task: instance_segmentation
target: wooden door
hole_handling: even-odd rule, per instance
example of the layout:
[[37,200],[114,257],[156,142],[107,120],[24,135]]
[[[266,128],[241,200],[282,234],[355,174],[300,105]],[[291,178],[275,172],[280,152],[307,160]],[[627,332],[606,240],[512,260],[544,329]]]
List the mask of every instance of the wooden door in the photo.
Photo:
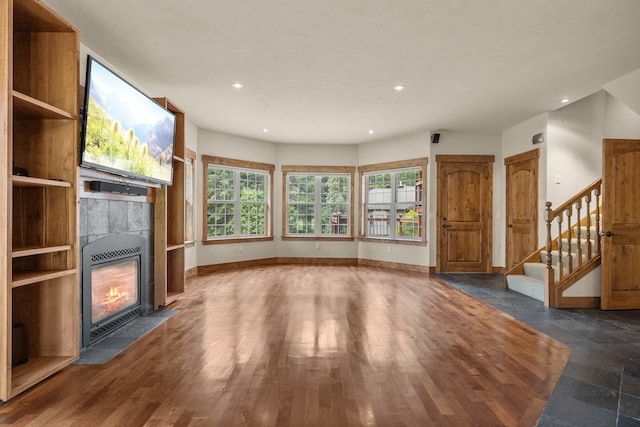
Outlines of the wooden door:
[[605,139],[603,143],[603,189],[602,256],[601,260],[602,272],[601,309],[636,309],[640,307],[640,190],[640,140],[617,140]]
[[510,157],[505,159],[506,173],[506,216],[505,220],[507,225],[505,250],[506,254],[506,268],[509,269],[513,267],[538,249],[538,225],[537,221],[538,203],[538,163],[540,149],[536,149]]
[[438,172],[437,182],[438,190],[437,225],[438,229],[437,258],[436,272],[492,272],[492,175],[494,156],[472,156],[438,155],[436,159]]

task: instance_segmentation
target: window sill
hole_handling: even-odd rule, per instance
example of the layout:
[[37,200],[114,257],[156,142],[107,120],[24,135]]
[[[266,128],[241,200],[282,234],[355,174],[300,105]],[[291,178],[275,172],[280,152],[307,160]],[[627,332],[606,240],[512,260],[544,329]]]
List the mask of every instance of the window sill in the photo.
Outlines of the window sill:
[[259,237],[238,237],[221,239],[217,239],[203,240],[202,243],[204,245],[230,244],[237,243],[248,243],[257,242],[272,241],[274,240],[273,236],[264,237],[266,236]]
[[408,240],[400,239],[384,238],[380,238],[362,237],[359,239],[361,242],[384,243],[397,244],[401,245],[420,246],[426,246],[428,242],[425,240]]
[[335,236],[283,236],[280,238],[284,241],[355,241],[354,237],[350,236],[339,236],[341,237]]

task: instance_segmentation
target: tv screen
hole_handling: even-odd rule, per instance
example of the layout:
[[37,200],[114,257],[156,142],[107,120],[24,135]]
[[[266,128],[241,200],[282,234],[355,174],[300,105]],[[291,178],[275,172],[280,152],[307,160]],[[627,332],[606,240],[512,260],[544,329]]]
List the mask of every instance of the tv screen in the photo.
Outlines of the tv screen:
[[170,185],[172,180],[173,149],[175,129],[175,116],[153,100],[111,71],[95,59],[89,55],[87,65],[87,70],[83,128],[80,158],[82,166],[90,167],[124,176]]

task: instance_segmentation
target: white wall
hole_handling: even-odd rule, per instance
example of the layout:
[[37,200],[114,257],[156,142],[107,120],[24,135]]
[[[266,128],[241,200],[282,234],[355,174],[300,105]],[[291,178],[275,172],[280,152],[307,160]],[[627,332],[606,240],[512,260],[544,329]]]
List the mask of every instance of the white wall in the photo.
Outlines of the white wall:
[[621,139],[640,139],[640,115],[611,95],[607,93],[606,100],[605,122],[604,129],[604,138]]
[[547,200],[552,203],[552,208],[561,204],[602,176],[602,140],[604,136],[605,108],[606,95],[604,91],[599,92],[553,112],[549,113],[547,156]]

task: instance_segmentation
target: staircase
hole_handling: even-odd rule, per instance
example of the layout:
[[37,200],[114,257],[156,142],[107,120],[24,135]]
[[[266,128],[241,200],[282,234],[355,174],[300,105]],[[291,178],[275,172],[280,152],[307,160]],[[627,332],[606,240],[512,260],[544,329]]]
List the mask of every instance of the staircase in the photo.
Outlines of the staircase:
[[600,227],[601,215],[600,200],[602,180],[599,179],[554,210],[551,209],[551,202],[546,203],[547,244],[507,271],[505,275],[505,287],[544,302],[545,306],[569,308],[599,307],[600,301],[599,295],[571,296],[571,291],[565,295],[565,291],[575,285],[589,273],[595,270],[600,264]]

